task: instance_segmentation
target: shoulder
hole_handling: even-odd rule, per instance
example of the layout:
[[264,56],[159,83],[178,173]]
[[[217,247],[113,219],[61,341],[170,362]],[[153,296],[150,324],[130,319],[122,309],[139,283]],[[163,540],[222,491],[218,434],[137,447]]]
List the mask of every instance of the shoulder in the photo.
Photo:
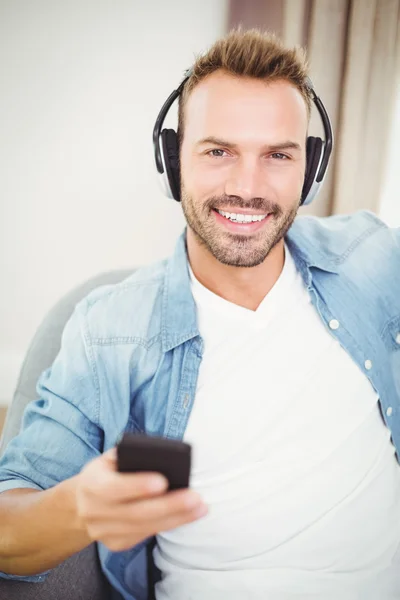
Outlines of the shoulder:
[[167,261],[165,260],[136,269],[131,275],[119,283],[100,286],[87,295],[85,299],[85,304],[87,311],[93,310],[96,306],[102,306],[120,304],[133,299],[137,299],[139,294],[149,294],[153,290],[159,288],[162,284],[164,279]]
[[301,216],[296,219],[294,226],[300,235],[306,235],[317,238],[325,245],[330,245],[336,252],[338,248],[342,249],[375,234],[383,230],[389,230],[388,226],[374,213],[363,209],[352,214],[340,215],[335,215],[327,217]]
[[85,320],[88,331],[92,340],[121,339],[127,339],[133,336],[139,339],[149,339],[149,323],[153,318],[153,325],[157,331],[157,314],[161,312],[162,294],[168,261],[164,260],[159,262],[140,268],[127,278],[117,284],[105,285],[95,289],[80,302],[77,309]]
[[354,261],[374,259],[387,257],[389,259],[398,258],[400,251],[400,230],[388,227],[377,215],[370,211],[363,210],[349,215],[336,215],[323,218],[311,216],[301,216],[297,218],[290,231],[288,236],[303,254],[313,263],[312,256],[322,257],[331,262],[332,266],[339,267]]

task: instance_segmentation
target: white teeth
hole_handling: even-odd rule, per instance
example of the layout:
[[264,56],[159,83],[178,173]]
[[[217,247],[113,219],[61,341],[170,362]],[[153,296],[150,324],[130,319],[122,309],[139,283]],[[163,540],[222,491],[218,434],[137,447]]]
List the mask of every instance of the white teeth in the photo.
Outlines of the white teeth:
[[245,223],[261,221],[267,217],[267,214],[263,215],[246,215],[238,213],[231,213],[223,211],[217,209],[217,212],[226,218],[234,222]]

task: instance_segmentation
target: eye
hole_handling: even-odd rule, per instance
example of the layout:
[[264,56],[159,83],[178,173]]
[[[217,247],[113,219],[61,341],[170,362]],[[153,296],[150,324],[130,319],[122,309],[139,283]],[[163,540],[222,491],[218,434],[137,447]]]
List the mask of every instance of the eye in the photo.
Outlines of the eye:
[[223,156],[225,152],[224,150],[217,148],[216,148],[206,152],[207,155],[212,157],[215,158],[219,158]]
[[271,153],[271,157],[275,159],[282,160],[288,159],[290,158],[286,155],[282,153],[277,152],[272,154]]

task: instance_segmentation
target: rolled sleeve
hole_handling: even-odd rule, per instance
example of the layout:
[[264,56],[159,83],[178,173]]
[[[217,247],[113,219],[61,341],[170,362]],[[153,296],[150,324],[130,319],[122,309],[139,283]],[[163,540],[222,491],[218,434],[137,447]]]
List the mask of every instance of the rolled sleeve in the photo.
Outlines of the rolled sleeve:
[[31,482],[29,482],[19,479],[9,479],[11,480],[0,481],[0,493],[14,489],[32,489],[40,491],[44,489],[37,485],[36,485]]

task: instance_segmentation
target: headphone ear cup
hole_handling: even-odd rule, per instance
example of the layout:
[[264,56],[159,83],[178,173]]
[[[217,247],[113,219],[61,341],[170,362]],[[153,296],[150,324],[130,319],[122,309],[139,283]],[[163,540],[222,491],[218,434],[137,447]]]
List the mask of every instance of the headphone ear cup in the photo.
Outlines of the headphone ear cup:
[[179,152],[179,146],[177,134],[173,129],[163,129],[161,133],[161,143],[164,160],[164,164],[169,185],[172,195],[175,200],[180,201],[180,175]]
[[307,138],[306,151],[306,170],[302,192],[301,201],[301,205],[305,202],[310,191],[316,179],[318,169],[320,162],[323,149],[323,143],[322,138],[310,136]]

